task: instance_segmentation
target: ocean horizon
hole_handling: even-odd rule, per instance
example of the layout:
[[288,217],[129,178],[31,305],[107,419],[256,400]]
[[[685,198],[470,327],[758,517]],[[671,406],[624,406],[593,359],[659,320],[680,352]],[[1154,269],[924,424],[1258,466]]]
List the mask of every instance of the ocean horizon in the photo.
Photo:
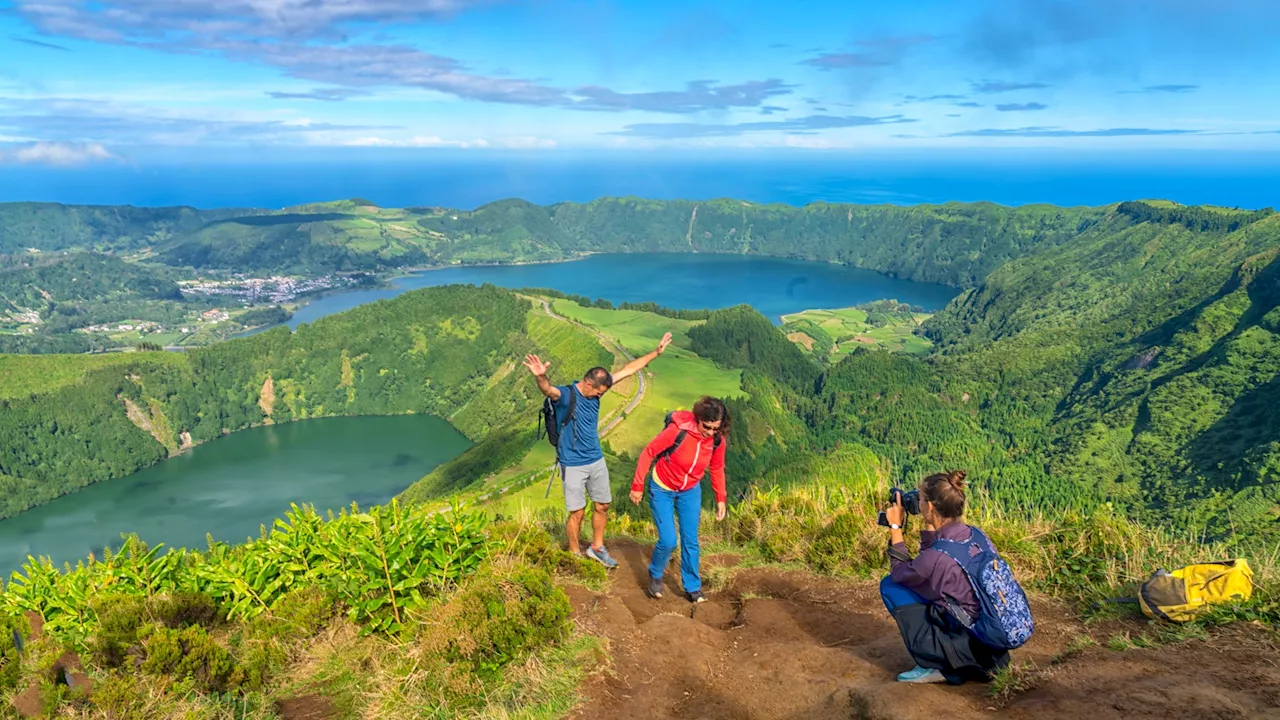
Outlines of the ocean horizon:
[[315,156],[269,153],[255,158],[236,151],[216,160],[180,160],[164,155],[142,156],[125,163],[67,168],[0,165],[0,201],[34,201],[108,205],[281,208],[304,203],[360,197],[385,207],[436,206],[470,209],[496,200],[519,198],[540,204],[583,202],[608,196],[703,200],[726,197],[762,203],[801,205],[816,202],[911,204],[986,201],[1004,205],[1051,204],[1063,206],[1102,205],[1127,200],[1160,198],[1187,204],[1209,204],[1253,209],[1280,205],[1280,153],[1150,152],[1098,154],[987,152],[981,155],[948,153],[779,155],[767,153],[673,157],[602,152],[590,156],[554,152],[498,153],[418,150],[405,152],[330,152]]

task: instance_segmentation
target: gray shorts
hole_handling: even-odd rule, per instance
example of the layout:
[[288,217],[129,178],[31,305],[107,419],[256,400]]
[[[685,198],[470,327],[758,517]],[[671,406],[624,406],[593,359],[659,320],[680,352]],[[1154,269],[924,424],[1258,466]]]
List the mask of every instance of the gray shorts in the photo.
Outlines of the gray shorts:
[[591,464],[571,467],[561,466],[562,482],[564,490],[565,504],[567,511],[572,512],[585,508],[588,495],[594,503],[609,504],[611,501],[611,494],[609,476],[606,462],[603,458]]

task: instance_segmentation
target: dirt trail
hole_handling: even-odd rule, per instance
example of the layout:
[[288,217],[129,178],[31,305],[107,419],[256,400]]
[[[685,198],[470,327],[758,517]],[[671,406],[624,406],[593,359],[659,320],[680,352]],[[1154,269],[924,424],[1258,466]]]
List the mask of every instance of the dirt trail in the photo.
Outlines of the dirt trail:
[[[1079,636],[1090,632],[1063,607],[1038,599],[1032,602],[1038,629],[1031,643],[1013,654],[1016,661],[1051,669],[1033,686],[998,707],[987,685],[905,685],[894,682],[895,674],[913,665],[873,583],[838,581],[804,574],[750,568],[737,573],[728,587],[708,587],[708,602],[694,607],[679,593],[678,572],[668,571],[665,597],[658,602],[643,595],[649,547],[615,540],[609,546],[620,564],[606,593],[569,588],[579,624],[611,641],[612,668],[588,681],[587,702],[570,717],[594,720],[685,718],[752,720],[900,719],[1001,717],[1021,720],[1134,718],[1158,718],[1280,720],[1280,653],[1274,635],[1251,628],[1227,629],[1211,639],[1141,650],[1116,651],[1094,646],[1054,666],[1050,661]],[[1141,623],[1090,628],[1102,646],[1113,632],[1144,629]],[[705,558],[704,575],[711,564],[735,564],[735,558]]]

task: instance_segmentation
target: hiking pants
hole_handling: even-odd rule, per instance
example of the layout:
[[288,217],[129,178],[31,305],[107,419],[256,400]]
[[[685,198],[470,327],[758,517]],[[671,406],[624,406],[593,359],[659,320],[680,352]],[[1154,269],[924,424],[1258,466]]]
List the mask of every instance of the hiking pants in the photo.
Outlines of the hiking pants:
[[701,591],[698,531],[701,511],[701,483],[681,492],[674,492],[663,488],[649,478],[649,502],[658,534],[658,539],[653,551],[649,572],[652,578],[661,579],[677,541],[677,520],[679,528],[682,586],[686,593]]
[[882,600],[898,626],[908,652],[920,667],[940,670],[951,684],[959,684],[969,679],[984,680],[1009,662],[1008,652],[987,647],[971,635],[948,610],[927,600],[909,588],[894,582],[890,577],[885,577],[880,584]]

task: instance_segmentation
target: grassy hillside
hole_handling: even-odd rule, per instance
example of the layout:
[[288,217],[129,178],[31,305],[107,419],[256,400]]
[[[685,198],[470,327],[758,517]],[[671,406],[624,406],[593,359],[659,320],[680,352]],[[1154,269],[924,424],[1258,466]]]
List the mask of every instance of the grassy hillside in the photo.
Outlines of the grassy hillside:
[[199,210],[187,207],[153,208],[139,208],[131,206],[78,206],[53,203],[22,203],[0,203],[0,255],[34,249],[44,251],[75,249],[121,252],[136,251],[197,230],[206,224],[222,218],[266,212],[258,210]]
[[429,260],[425,250],[436,240],[417,225],[418,214],[400,210],[386,210],[367,204],[348,201],[290,208],[278,213],[249,215],[218,220],[194,231],[158,245],[158,258],[169,264],[199,268],[266,268],[303,272],[321,269],[342,271],[361,270],[426,264]]
[[860,347],[875,348],[918,355],[928,354],[933,344],[916,330],[931,314],[916,311],[893,301],[878,301],[867,306],[830,310],[809,310],[782,317],[783,329],[789,338],[808,352],[829,363],[836,363]]
[[49,394],[81,382],[92,372],[113,366],[126,367],[135,366],[142,357],[147,361],[173,364],[182,367],[188,366],[186,354],[157,352],[140,354],[61,355],[52,357],[25,355],[0,355],[0,401]]
[[702,394],[731,399],[742,394],[739,371],[719,368],[690,351],[689,330],[700,323],[663,317],[650,312],[588,308],[568,300],[557,300],[553,306],[556,312],[593,327],[619,343],[637,357],[653,350],[666,332],[674,334],[672,346],[648,367],[648,392],[644,403],[628,416],[628,420],[609,440],[610,446],[618,452],[625,452],[634,457],[661,429],[664,415],[671,410],[690,408]]

